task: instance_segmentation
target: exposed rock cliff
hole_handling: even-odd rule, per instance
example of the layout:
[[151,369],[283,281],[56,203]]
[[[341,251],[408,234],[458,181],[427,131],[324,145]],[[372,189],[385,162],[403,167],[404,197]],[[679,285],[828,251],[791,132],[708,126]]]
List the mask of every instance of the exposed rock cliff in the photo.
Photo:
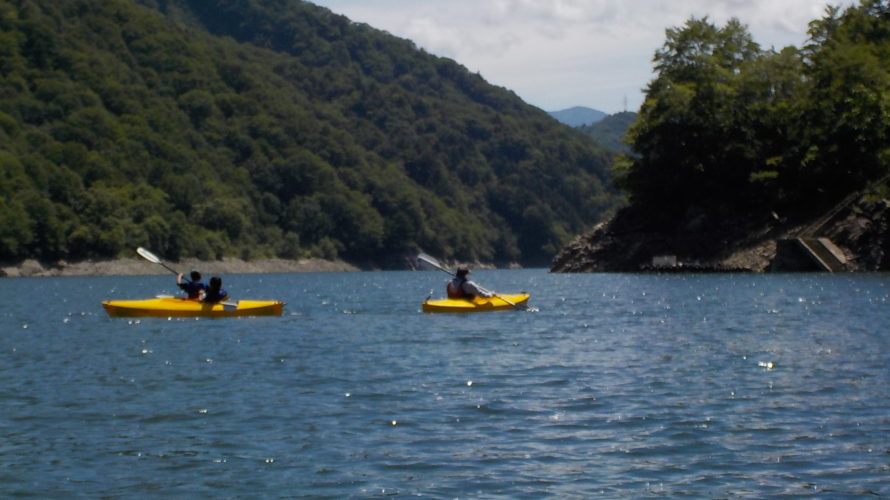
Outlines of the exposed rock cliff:
[[652,269],[654,259],[665,255],[669,263],[676,259],[676,265],[659,269],[666,270],[739,271],[762,272],[776,268],[778,242],[798,238],[805,234],[811,237],[827,237],[844,253],[846,271],[890,271],[890,200],[869,195],[851,201],[833,211],[828,218],[797,219],[790,223],[774,213],[767,216],[748,215],[734,217],[696,214],[690,215],[674,227],[666,228],[650,222],[650,217],[625,209],[614,218],[569,242],[554,259],[551,266],[552,272],[633,272]]
[[847,268],[851,271],[885,271],[890,270],[890,199],[867,199],[861,199],[848,210],[841,214],[836,222],[825,227],[824,234],[844,250],[847,257]]

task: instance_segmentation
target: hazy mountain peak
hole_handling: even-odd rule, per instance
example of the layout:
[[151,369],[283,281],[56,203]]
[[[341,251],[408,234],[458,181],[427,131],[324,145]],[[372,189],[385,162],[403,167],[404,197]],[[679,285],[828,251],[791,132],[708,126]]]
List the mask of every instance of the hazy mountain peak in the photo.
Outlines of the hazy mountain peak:
[[607,116],[607,113],[591,108],[580,106],[577,106],[557,111],[547,112],[555,119],[565,124],[575,127],[595,123]]

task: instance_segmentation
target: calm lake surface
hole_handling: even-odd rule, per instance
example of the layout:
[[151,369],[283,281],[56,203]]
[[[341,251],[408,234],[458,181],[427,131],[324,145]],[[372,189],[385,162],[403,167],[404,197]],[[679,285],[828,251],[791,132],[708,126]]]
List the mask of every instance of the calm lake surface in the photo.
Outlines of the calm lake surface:
[[235,298],[272,298],[287,301],[283,317],[219,319],[108,318],[99,304],[104,299],[142,298],[175,293],[174,276],[2,279],[0,287],[0,498],[576,498],[757,498],[787,496],[822,498],[887,498],[890,492],[890,275],[629,275],[621,274],[559,275],[540,270],[474,271],[476,281],[499,292],[531,291],[531,311],[468,315],[422,314],[419,306],[431,289],[440,297],[447,276],[436,271],[244,275],[224,276],[224,285]]

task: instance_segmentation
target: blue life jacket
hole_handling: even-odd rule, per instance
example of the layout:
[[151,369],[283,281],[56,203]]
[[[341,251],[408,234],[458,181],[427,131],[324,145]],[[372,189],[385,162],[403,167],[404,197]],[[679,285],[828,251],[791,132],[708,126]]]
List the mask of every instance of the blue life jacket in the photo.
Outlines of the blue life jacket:
[[199,281],[194,281],[190,282],[178,283],[179,287],[186,292],[189,299],[200,299],[200,292],[207,289],[207,285]]
[[209,303],[215,303],[223,300],[227,298],[228,296],[227,292],[223,289],[220,288],[219,290],[215,291],[211,288],[207,288],[205,291],[206,294],[203,301]]

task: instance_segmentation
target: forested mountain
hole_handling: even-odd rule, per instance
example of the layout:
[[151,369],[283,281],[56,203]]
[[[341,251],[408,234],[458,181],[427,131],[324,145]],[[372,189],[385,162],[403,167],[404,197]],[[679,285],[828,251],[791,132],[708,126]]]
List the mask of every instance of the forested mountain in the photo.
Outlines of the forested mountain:
[[339,257],[364,265],[383,266],[420,248],[443,258],[536,264],[548,261],[562,243],[612,210],[623,198],[612,190],[608,154],[582,133],[560,125],[507,90],[490,85],[454,61],[429,55],[409,42],[297,0],[0,0],[0,262],[34,258],[49,262],[130,255],[134,246],[146,246],[169,259],[184,257]]
[[[589,254],[589,268],[614,270],[635,268],[655,255],[672,254],[689,261],[714,259],[738,245],[785,233],[819,218],[853,195],[890,203],[887,180],[890,173],[890,4],[885,0],[864,0],[845,9],[829,7],[822,18],[810,22],[809,39],[803,48],[787,47],[778,51],[762,49],[736,18],[719,27],[706,19],[691,18],[685,25],[667,30],[665,43],[654,55],[657,76],[647,87],[645,100],[628,134],[632,153],[619,162],[616,182],[628,192],[631,202],[608,227],[600,228],[601,237],[588,237],[588,246],[606,256],[601,267]],[[879,253],[890,254],[890,243],[881,232]],[[890,220],[875,220],[872,229],[889,224]]]
[[617,152],[630,153],[629,146],[622,142],[628,130],[636,118],[637,113],[625,111],[604,117],[603,119],[592,124],[579,127],[581,131],[591,136],[601,145]]

